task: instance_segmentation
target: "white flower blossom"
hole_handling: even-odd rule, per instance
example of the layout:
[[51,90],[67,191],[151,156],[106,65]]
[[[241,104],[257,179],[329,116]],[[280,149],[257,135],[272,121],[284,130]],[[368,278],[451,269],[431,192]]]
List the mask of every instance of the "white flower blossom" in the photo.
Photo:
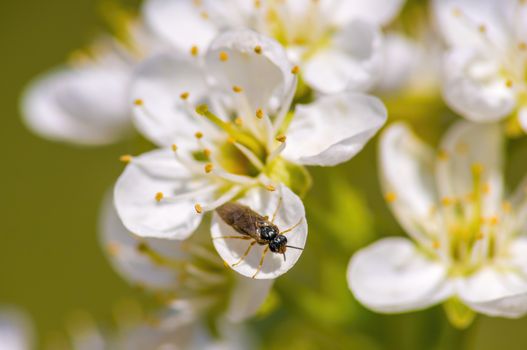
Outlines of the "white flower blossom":
[[371,1],[349,0],[290,0],[286,1],[270,0],[253,1],[239,0],[208,0],[202,1],[182,0],[149,0],[143,8],[145,21],[153,31],[179,49],[185,52],[194,48],[206,48],[215,36],[222,30],[243,27],[252,29],[274,38],[286,47],[289,57],[299,66],[305,80],[310,86],[323,93],[337,93],[349,89],[363,91],[370,88],[379,79],[383,61],[382,36],[379,27],[388,23],[396,16],[403,4],[404,0],[379,0]]
[[[297,221],[305,215],[301,200],[281,183],[304,190],[308,180],[301,164],[314,165],[333,165],[347,160],[354,156],[385,122],[387,112],[377,98],[355,93],[344,93],[323,98],[310,105],[297,106],[295,114],[289,112],[296,85],[296,71],[278,42],[248,30],[225,32],[215,40],[204,57],[188,54],[169,53],[156,56],[144,63],[138,72],[132,88],[136,126],[151,140],[162,148],[136,157],[124,157],[130,162],[115,186],[115,204],[120,217],[129,231],[144,237],[187,239],[199,225],[205,212],[211,211],[223,204],[249,195],[259,197],[263,191],[246,192],[256,186],[264,187],[282,200],[282,207],[298,214]],[[292,258],[274,265],[277,270],[259,274],[258,266],[250,265],[252,269],[250,276],[260,278],[276,277],[291,268],[297,258],[297,253],[288,251]],[[305,242],[305,223],[293,233],[304,237],[298,242]],[[246,264],[232,266],[247,275]],[[265,204],[251,209],[256,210],[270,209]],[[279,218],[277,222],[290,223],[288,218]],[[241,257],[244,249],[235,253]]]
[[0,310],[0,349],[13,350],[29,350],[33,348],[34,342],[33,326],[27,316],[22,312],[11,307],[2,306]]
[[527,5],[524,0],[436,0],[433,4],[438,27],[449,49],[444,60],[443,79],[443,94],[448,104],[457,112],[468,119],[476,122],[495,121],[502,119],[514,113],[518,116],[523,129],[527,130]]
[[188,240],[173,240],[138,237],[127,230],[122,224],[115,211],[112,201],[108,198],[105,202],[102,210],[100,230],[102,245],[116,271],[132,284],[159,295],[159,297],[171,301],[175,300],[179,303],[191,303],[195,312],[205,313],[212,309],[221,309],[224,316],[231,322],[240,322],[254,315],[265,300],[273,284],[273,280],[253,280],[237,275],[226,269],[222,260],[215,254],[213,245],[206,230],[200,229]]
[[477,124],[461,122],[452,127],[444,138],[437,153],[415,137],[404,124],[394,124],[382,135],[380,150],[380,168],[386,197],[394,214],[411,239],[397,237],[385,238],[360,251],[351,259],[348,271],[349,286],[358,300],[372,310],[389,313],[417,310],[449,300],[458,300],[475,311],[492,316],[519,317],[527,313],[527,240],[524,235],[527,207],[525,181],[508,200],[504,200],[502,172],[503,142],[500,127],[494,124]]

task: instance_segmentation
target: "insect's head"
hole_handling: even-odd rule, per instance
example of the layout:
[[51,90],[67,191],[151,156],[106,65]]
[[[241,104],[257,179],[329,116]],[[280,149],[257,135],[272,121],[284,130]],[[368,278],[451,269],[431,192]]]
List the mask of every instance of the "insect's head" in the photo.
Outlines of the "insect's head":
[[257,231],[260,236],[263,240],[270,241],[272,241],[279,233],[279,229],[274,225],[268,222],[263,221],[257,223]]
[[287,238],[283,235],[277,235],[269,244],[269,248],[272,252],[277,253],[284,254],[286,250],[287,240]]

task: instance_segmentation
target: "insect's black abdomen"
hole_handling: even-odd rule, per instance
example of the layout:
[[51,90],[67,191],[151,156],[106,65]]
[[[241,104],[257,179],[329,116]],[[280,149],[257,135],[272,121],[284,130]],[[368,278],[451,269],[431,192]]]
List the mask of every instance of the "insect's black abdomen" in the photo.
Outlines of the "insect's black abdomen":
[[255,224],[257,220],[262,220],[263,218],[253,211],[247,206],[232,202],[228,202],[217,208],[216,211],[218,214],[226,224],[234,228],[238,232],[242,234],[247,235],[254,237],[256,234],[256,224]]

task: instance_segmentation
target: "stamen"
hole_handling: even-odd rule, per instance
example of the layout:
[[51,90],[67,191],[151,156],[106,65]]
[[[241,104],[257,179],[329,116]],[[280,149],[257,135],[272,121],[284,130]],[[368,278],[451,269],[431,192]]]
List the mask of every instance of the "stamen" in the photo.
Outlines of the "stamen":
[[389,192],[385,194],[385,199],[388,203],[392,203],[396,201],[397,200],[397,196],[396,193],[393,192]]
[[171,148],[173,152],[177,152],[178,148],[179,147],[175,144],[173,144],[172,143]]
[[262,47],[258,45],[258,47],[257,45],[254,49],[254,52],[257,54],[261,54],[262,52]]
[[260,160],[250,149],[239,143],[234,141],[232,143],[238,150],[244,154],[244,155],[251,163],[254,166],[259,170],[262,170],[264,167],[264,165]]
[[198,140],[203,138],[203,133],[198,131],[198,132],[195,133],[195,136]]
[[256,116],[258,119],[262,119],[264,117],[264,113],[262,109],[260,108],[259,109],[258,108],[256,112]]
[[243,124],[243,119],[240,117],[236,117],[234,120],[235,125],[240,126],[240,128]]
[[195,57],[199,55],[199,50],[198,46],[195,45],[191,47],[190,51],[191,55]]
[[213,202],[206,205],[207,206],[201,207],[200,205],[200,209],[203,211],[209,211],[213,210],[231,200],[236,196],[239,194],[243,187],[239,186],[233,186],[232,188]]
[[444,206],[449,206],[455,203],[455,200],[452,198],[448,197],[444,197],[442,198],[441,199],[441,204]]
[[267,184],[269,185],[265,186],[266,190],[271,191],[269,192],[273,192],[276,191],[276,187],[271,184]]
[[268,157],[267,159],[267,163],[269,163],[271,162],[282,153],[286,146],[286,142],[281,142],[279,146],[274,150],[271,153]]
[[194,209],[195,207],[195,209],[198,214],[202,214],[203,210],[202,206],[199,204],[195,204]]
[[206,173],[209,174],[207,173],[211,173],[214,167],[212,163],[207,163],[204,168]]
[[291,73],[295,75],[299,73],[300,71],[300,70],[299,66],[296,65],[292,68]]
[[131,155],[123,155],[118,159],[122,162],[127,164],[131,162],[133,158]]
[[206,20],[209,19],[209,16],[207,12],[206,11],[202,11],[200,14],[201,17]]
[[444,161],[448,160],[449,156],[447,152],[444,150],[439,150],[438,154],[437,155],[438,159],[442,161]]
[[210,149],[206,148],[203,151],[204,156],[207,158],[209,158],[211,156],[212,152]]
[[164,194],[161,192],[157,192],[155,196],[155,200],[158,202],[162,202],[160,201],[164,198]]
[[141,99],[135,99],[134,101],[134,105],[138,106],[142,106],[144,103],[145,102]]
[[239,86],[235,85],[232,88],[233,92],[238,93],[239,93],[243,92],[243,88]]
[[190,92],[184,92],[180,94],[180,98],[183,100],[187,100],[190,94],[188,93]]
[[276,141],[283,143],[286,142],[287,138],[285,135],[280,135],[276,137]]
[[225,51],[221,51],[219,54],[219,57],[220,61],[225,62],[229,59],[229,55]]
[[514,85],[512,80],[508,79],[507,79],[505,83],[507,88],[512,88],[513,86]]

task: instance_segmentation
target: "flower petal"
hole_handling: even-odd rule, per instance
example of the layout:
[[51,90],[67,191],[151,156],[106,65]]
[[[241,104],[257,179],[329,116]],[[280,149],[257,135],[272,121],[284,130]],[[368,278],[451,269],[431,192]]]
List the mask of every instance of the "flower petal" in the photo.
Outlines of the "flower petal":
[[447,272],[446,267],[436,261],[430,259],[418,251],[412,242],[406,239],[394,237],[383,239],[360,251],[353,256],[348,267],[348,284],[354,295],[363,305],[377,312],[390,313],[395,313],[423,309],[445,300],[451,293],[452,288],[446,280]]
[[127,103],[127,89],[129,82],[129,73],[126,68],[93,64],[79,68],[62,68],[48,73],[30,83],[22,99],[22,110],[26,124],[34,132],[46,138],[59,141],[64,141],[78,144],[95,145],[107,144],[117,141],[130,131],[131,127],[130,119],[130,109]]
[[434,158],[434,151],[415,136],[405,124],[397,123],[391,125],[381,136],[379,152],[379,160],[381,175],[381,181],[386,198],[399,222],[412,237],[424,245],[428,245],[433,237],[426,236],[426,232],[434,232],[433,226],[436,222],[432,213],[437,200],[433,172]]
[[312,165],[332,166],[346,161],[354,157],[385,123],[387,116],[387,112],[381,101],[377,97],[352,92],[322,97],[310,105],[298,105],[287,135],[287,145],[284,151],[284,157],[301,164]]
[[524,241],[517,244],[512,248],[517,250],[521,247],[521,254],[523,257],[523,266],[491,266],[483,268],[474,275],[468,278],[459,280],[457,284],[458,293],[463,302],[478,312],[491,316],[514,318],[521,317],[527,313],[527,279],[525,274],[527,271],[527,264],[525,264],[525,249],[527,249],[527,243]]
[[336,23],[341,25],[347,23],[352,20],[358,18],[367,20],[378,25],[386,25],[392,21],[396,17],[403,6],[405,0],[371,0],[367,1],[359,0],[333,0],[333,9],[332,14]]
[[29,350],[34,348],[34,329],[27,315],[16,309],[3,307],[0,311],[0,343],[3,349],[10,350]]
[[[200,123],[199,118],[194,112],[194,105],[203,98],[208,89],[204,73],[196,60],[176,53],[165,53],[153,57],[142,64],[138,69],[132,84],[131,90],[133,101],[137,102],[134,111],[135,122],[139,130],[153,142],[161,146],[169,146],[175,142],[193,142],[195,132],[200,131],[204,132],[204,123]],[[183,93],[186,98],[181,98]]]
[[448,45],[460,47],[484,48],[490,45],[505,47],[510,39],[510,18],[515,8],[516,0],[505,0],[501,1],[489,0],[434,0],[432,4],[434,17],[437,23],[437,26]]
[[[285,262],[283,256],[269,251],[265,257],[262,267],[258,270],[263,253],[267,246],[255,244],[248,255],[237,265],[252,240],[232,239],[222,239],[216,237],[229,236],[242,236],[238,232],[224,222],[215,211],[213,218],[211,230],[214,246],[224,261],[237,272],[245,276],[260,279],[273,279],[285,273],[294,266],[303,250],[287,248]],[[307,238],[307,225],[303,203],[293,192],[283,184],[276,191],[271,192],[261,188],[252,189],[246,196],[239,200],[240,203],[248,206],[254,211],[263,216],[267,215],[271,218],[277,207],[281,196],[282,202],[277,213],[275,223],[282,232],[299,224],[294,230],[286,233],[287,245],[303,249]]]
[[229,321],[236,323],[241,322],[253,316],[259,309],[267,297],[274,282],[274,279],[260,280],[255,280],[240,276],[236,276],[235,285],[231,294],[229,306],[226,312],[226,316]]
[[156,290],[171,290],[178,286],[178,274],[176,270],[171,268],[162,266],[152,260],[145,254],[140,252],[138,248],[140,244],[146,244],[148,247],[164,257],[173,261],[181,258],[185,255],[181,249],[181,242],[172,240],[148,238],[149,239],[141,239],[130,232],[125,228],[118,216],[113,204],[112,198],[109,195],[104,202],[101,214],[100,227],[100,236],[101,242],[114,268],[121,276],[134,285],[146,286]]
[[368,89],[379,79],[383,60],[382,40],[380,30],[375,26],[367,22],[355,20],[334,35],[333,40],[329,48],[325,50],[321,50],[305,63],[304,72],[304,77],[307,83],[317,90],[328,94],[340,92],[346,90],[363,91]]
[[[270,106],[280,107],[290,91],[296,85],[296,77],[291,71],[293,66],[288,59],[285,51],[281,45],[274,40],[249,30],[234,30],[222,34],[214,40],[206,56],[207,68],[216,85],[222,90],[245,98],[246,109],[244,113],[249,113],[251,118],[260,107],[267,113]],[[242,90],[238,93],[233,92],[233,87],[238,87]],[[259,54],[254,51],[256,47],[262,50]]]
[[441,197],[453,199],[464,199],[474,191],[474,184],[475,176],[480,177],[480,184],[483,195],[483,216],[494,215],[499,213],[503,196],[503,180],[502,176],[503,164],[503,139],[499,124],[479,124],[467,122],[459,122],[452,126],[442,140],[440,148],[443,155],[437,162],[436,173],[436,178],[438,182],[438,187]]
[[[202,216],[197,214],[194,207],[196,203],[205,204],[213,199],[213,194],[207,190],[211,187],[206,180],[196,180],[191,173],[178,162],[172,151],[163,149],[150,152],[137,157],[128,165],[116,184],[114,193],[116,209],[125,227],[133,233],[142,237],[177,239],[181,240],[190,236],[201,222]],[[167,197],[187,193],[186,197],[176,201],[164,200],[156,201],[156,193],[161,193]]]
[[499,120],[511,113],[516,103],[515,90],[507,86],[507,80],[500,74],[501,64],[494,58],[473,50],[460,48],[450,51],[446,56],[443,68],[443,84],[442,89],[444,98],[450,106],[455,111],[470,120],[479,122]]
[[190,53],[191,47],[196,46],[200,49],[205,50],[217,33],[218,29],[214,23],[208,18],[208,14],[194,1],[182,0],[148,0],[143,7],[143,12],[146,23],[153,32],[162,39],[173,45],[181,52]]

